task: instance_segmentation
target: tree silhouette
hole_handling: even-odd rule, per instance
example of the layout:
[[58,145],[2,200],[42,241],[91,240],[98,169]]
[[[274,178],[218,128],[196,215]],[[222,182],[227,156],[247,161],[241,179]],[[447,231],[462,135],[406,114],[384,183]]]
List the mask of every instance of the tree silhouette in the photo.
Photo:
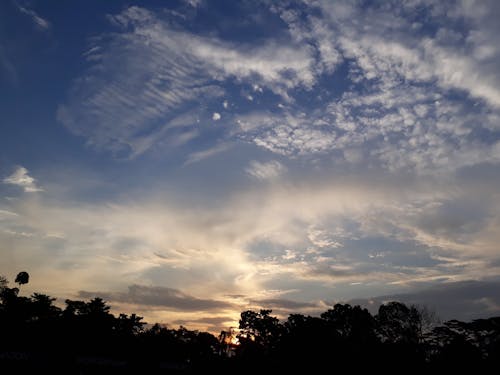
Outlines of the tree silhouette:
[[382,340],[393,343],[399,343],[416,344],[419,342],[422,323],[421,320],[421,315],[415,307],[409,307],[402,303],[398,302],[390,302],[380,306],[376,319],[378,324],[378,332]]
[[53,304],[56,299],[44,294],[34,293],[31,297],[31,301],[33,318],[37,320],[44,319],[49,319],[58,317],[61,311],[62,310]]
[[334,328],[336,334],[340,336],[342,339],[359,343],[364,343],[370,341],[374,338],[375,320],[367,310],[362,308],[359,306],[352,306],[348,304],[336,304],[333,309],[331,309],[321,314],[321,318]]
[[279,336],[281,334],[282,328],[277,318],[270,316],[272,310],[261,309],[259,313],[252,311],[245,311],[241,313],[241,317],[239,321],[240,334],[238,339],[250,340],[260,345],[267,346],[272,344]]
[[18,273],[15,279],[15,282],[20,286],[28,283],[29,281],[29,274],[25,271],[23,271]]
[[0,276],[0,291],[4,289],[6,286],[7,288],[8,282],[7,278],[1,275]]
[[[262,372],[293,373],[305,367],[314,374],[335,365],[335,369],[348,368],[355,371],[382,368],[389,363],[394,370],[408,369],[431,372],[469,369],[473,373],[484,373],[487,369],[500,366],[500,317],[463,322],[452,320],[439,325],[434,321],[431,327],[424,309],[392,301],[379,307],[378,315],[373,316],[364,308],[347,304],[337,304],[317,317],[291,313],[284,322],[271,315],[272,310],[242,311],[239,323],[239,332],[228,331],[218,339],[210,333],[195,331],[182,327],[173,329],[159,323],[147,328],[141,317],[134,314],[113,315],[107,303],[100,297],[85,301],[66,300],[66,307],[62,310],[54,304],[56,299],[41,293],[34,293],[29,297],[19,296],[19,288],[9,288],[7,279],[0,277],[0,366],[2,373],[163,373],[237,373]],[[240,343],[227,350],[235,333]],[[20,285],[28,280],[22,276],[15,280]]]
[[146,323],[142,321],[143,317],[138,316],[133,312],[130,316],[129,315],[121,313],[115,321],[115,328],[120,334],[125,335],[136,335],[142,332]]
[[272,310],[261,309],[259,313],[250,310],[242,312],[240,316],[239,325],[240,332],[237,337],[239,342],[239,345],[236,351],[238,356],[248,363],[248,366],[254,366],[256,363],[264,361],[276,353],[283,333],[283,326],[280,324],[279,319],[270,315]]

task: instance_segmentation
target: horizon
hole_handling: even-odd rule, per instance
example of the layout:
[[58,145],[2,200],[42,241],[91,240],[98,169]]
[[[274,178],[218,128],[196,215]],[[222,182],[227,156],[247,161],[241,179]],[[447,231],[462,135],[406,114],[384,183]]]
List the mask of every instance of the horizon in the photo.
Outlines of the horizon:
[[405,2],[337,1],[210,1],[206,0],[81,2],[11,0],[0,4],[0,253],[0,274],[12,282],[18,271],[28,271],[32,280],[22,288],[22,294],[41,292],[63,300],[102,297],[116,312],[137,313],[147,321],[213,332],[237,325],[240,311],[264,308],[283,318],[292,312],[317,315],[340,301],[370,308],[390,299],[429,307],[442,319],[469,320],[500,315],[500,43],[500,3],[493,1],[442,1],[418,0]]
[[[299,304],[294,305],[287,310],[285,314],[275,314],[271,306],[267,304],[268,310],[263,305],[247,306],[247,310],[239,312],[238,319],[234,321],[234,325],[213,325],[206,328],[194,328],[186,325],[183,319],[176,320],[174,324],[170,322],[144,321],[143,316],[137,315],[135,311],[128,309],[124,317],[135,315],[139,318],[146,331],[157,325],[168,329],[175,330],[184,328],[196,332],[206,332],[218,337],[224,333],[236,334],[242,331],[239,321],[245,312],[250,312],[258,314],[264,311],[273,314],[280,324],[284,324],[297,314],[306,317],[318,318],[328,311],[333,311],[338,306],[349,306],[353,308],[359,307],[365,310],[376,319],[383,305],[387,306],[394,303],[403,305],[418,312],[419,317],[426,326],[426,333],[430,333],[435,328],[443,324],[446,325],[454,321],[466,323],[472,323],[490,319],[498,319],[497,315],[492,314],[472,316],[463,315],[466,320],[460,321],[453,306],[448,306],[439,314],[435,307],[422,302],[426,299],[415,299],[413,295],[398,294],[390,296],[382,296],[366,299],[357,299],[332,301],[329,305],[325,302],[323,310],[314,311],[310,314],[303,314]],[[52,298],[52,305],[61,312],[66,311],[69,305],[77,300],[66,299],[64,302],[59,299],[33,287],[31,288],[32,292],[23,293],[30,281],[17,281],[19,274],[28,274],[27,280],[31,280],[27,271],[21,271],[16,278],[17,286],[11,285],[14,283],[3,275],[0,275],[2,283],[1,287],[15,291],[15,295],[19,297],[34,300],[39,296]],[[124,312],[109,304],[105,293],[79,293],[80,302],[90,303],[96,299],[100,300],[113,316],[118,317]],[[486,283],[475,281],[468,281],[463,283],[478,289],[492,287]],[[434,289],[419,290],[416,294],[436,293]]]

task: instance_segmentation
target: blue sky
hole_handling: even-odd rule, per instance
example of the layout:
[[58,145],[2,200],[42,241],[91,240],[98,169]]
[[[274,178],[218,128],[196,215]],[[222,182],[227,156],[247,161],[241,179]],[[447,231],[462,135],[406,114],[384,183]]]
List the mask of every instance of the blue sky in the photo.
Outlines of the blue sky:
[[271,308],[281,317],[293,312],[316,314],[337,301],[356,301],[372,307],[390,298],[427,305],[446,318],[468,319],[499,314],[500,230],[500,46],[498,42],[500,7],[496,1],[276,1],[69,2],[5,1],[0,6],[0,178],[0,272],[11,279],[22,269],[33,275],[26,292],[43,291],[60,299],[104,296],[117,311],[136,311],[150,320],[214,331],[237,324],[238,313],[244,309]]

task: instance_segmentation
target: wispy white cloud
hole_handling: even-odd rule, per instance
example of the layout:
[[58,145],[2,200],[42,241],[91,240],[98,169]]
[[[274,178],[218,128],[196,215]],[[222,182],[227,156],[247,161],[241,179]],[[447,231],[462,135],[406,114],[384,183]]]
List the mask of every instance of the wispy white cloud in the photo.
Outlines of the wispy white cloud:
[[0,209],[0,220],[3,220],[5,218],[11,218],[15,216],[19,216],[15,213],[7,210],[4,210]]
[[220,153],[227,151],[231,146],[230,144],[226,143],[222,143],[210,148],[205,150],[194,152],[189,155],[184,163],[184,166],[199,162]]
[[[282,114],[259,112],[261,118],[255,114],[246,114],[240,118],[241,137],[276,153],[292,156],[328,153],[337,159],[340,154],[347,163],[357,164],[366,159],[391,170],[411,169],[421,173],[444,173],[486,162],[499,163],[497,151],[500,138],[497,127],[500,101],[500,75],[494,61],[500,61],[500,51],[494,37],[499,29],[494,20],[499,8],[496,4],[478,4],[478,10],[472,11],[465,5],[458,7],[455,12],[449,12],[436,4],[427,4],[424,10],[429,16],[428,22],[437,27],[436,33],[425,30],[415,19],[416,9],[413,3],[392,4],[389,8],[374,5],[361,7],[351,2],[319,2],[308,4],[316,11],[306,11],[307,17],[299,11],[277,5],[273,8],[288,25],[290,33],[297,43],[307,43],[316,47],[318,59],[314,65],[314,71],[331,72],[342,63],[346,65],[352,86],[344,91],[341,97],[332,101],[320,101],[313,105],[296,103],[294,110],[289,109]],[[467,20],[466,26],[457,21],[461,17]],[[487,137],[478,135],[484,131],[491,131]],[[323,81],[314,86],[321,90]]]
[[[221,127],[232,140],[249,142],[278,154],[291,157],[326,155],[349,164],[359,165],[367,159],[371,165],[392,170],[411,169],[421,173],[442,173],[485,162],[498,163],[500,103],[500,76],[494,66],[500,55],[494,36],[498,28],[487,11],[472,11],[464,5],[449,13],[434,3],[424,7],[429,23],[437,27],[435,32],[424,30],[414,16],[414,7],[409,4],[392,4],[389,11],[375,4],[364,7],[348,2],[313,2],[300,11],[276,4],[270,7],[288,26],[289,39],[277,41],[271,38],[258,45],[237,43],[212,36],[200,36],[186,31],[145,8],[131,7],[109,18],[119,32],[100,36],[85,56],[92,65],[84,79],[77,81],[67,102],[59,107],[58,117],[71,131],[85,137],[90,145],[129,157],[140,155],[164,140],[178,137],[188,141],[203,134],[203,127],[181,134],[164,125],[180,113],[206,108],[227,95],[226,83],[243,85],[240,93],[256,106],[256,111],[235,113],[236,129]],[[262,94],[266,89],[288,104],[279,114],[260,102],[252,94]],[[327,82],[340,65],[347,69],[350,86],[333,87]],[[318,94],[315,100],[303,102],[301,92],[314,89]],[[221,113],[211,111],[201,114],[217,120]],[[489,4],[478,8],[497,10],[497,5]],[[466,27],[456,22],[461,16],[467,20]],[[223,108],[228,109],[228,100],[224,99]],[[491,132],[486,138],[484,129]]]
[[304,47],[293,48],[289,46],[282,46],[271,43],[256,48],[243,46],[239,47],[224,43],[217,40],[206,40],[195,38],[190,39],[192,54],[213,69],[211,73],[216,78],[221,73],[226,77],[234,77],[238,79],[249,79],[256,74],[262,81],[261,85],[266,85],[278,93],[285,93],[287,89],[299,86],[310,87],[315,83],[315,77],[311,70],[312,59],[310,51]]
[[25,7],[22,6],[16,3],[17,7],[21,13],[22,13],[30,17],[33,22],[38,29],[45,31],[49,30],[51,26],[50,22],[40,16],[32,9]]
[[260,180],[266,180],[276,178],[282,174],[286,171],[286,167],[277,160],[273,160],[266,162],[260,162],[253,160],[246,169],[246,172],[251,176]]
[[[296,22],[291,24],[291,30],[304,35],[304,29],[310,29],[309,37],[322,41],[324,29],[334,30],[333,44],[347,58],[354,59],[362,75],[365,79],[382,81],[384,85],[397,83],[398,76],[411,81],[435,82],[444,89],[460,89],[475,97],[484,99],[497,108],[500,104],[500,92],[498,88],[499,72],[492,69],[491,62],[500,57],[500,49],[491,37],[499,30],[494,20],[498,12],[498,5],[493,2],[473,2],[478,9],[472,11],[470,6],[461,5],[454,7],[428,3],[422,8],[428,17],[427,23],[437,27],[434,34],[417,21],[418,5],[411,2],[391,5],[388,9],[377,5],[360,7],[353,3],[341,2],[335,5],[325,1],[317,4],[324,17],[310,17],[310,25],[296,26]],[[465,27],[457,21],[460,17],[466,20]],[[358,22],[361,19],[365,20],[362,28]],[[453,13],[445,10],[454,8]]]
[[196,8],[200,6],[202,4],[203,0],[184,0],[184,2],[191,6],[191,7]]
[[279,45],[272,41],[256,46],[238,45],[212,37],[204,37],[175,29],[151,12],[137,7],[130,7],[123,12],[109,18],[120,31],[95,38],[95,45],[84,55],[92,66],[83,79],[77,80],[66,103],[58,108],[58,119],[71,131],[86,138],[89,144],[97,148],[110,150],[118,155],[137,155],[148,149],[155,141],[172,135],[161,131],[162,123],[178,112],[222,96],[225,92],[222,83],[229,80],[258,82],[259,86],[264,86],[281,95],[287,96],[287,90],[300,86],[309,88],[316,80],[310,68],[312,62],[311,51],[305,46]]
[[9,184],[16,185],[23,188],[25,192],[38,192],[44,190],[36,184],[36,179],[30,176],[27,169],[21,166],[19,166],[11,175],[3,179],[4,184]]

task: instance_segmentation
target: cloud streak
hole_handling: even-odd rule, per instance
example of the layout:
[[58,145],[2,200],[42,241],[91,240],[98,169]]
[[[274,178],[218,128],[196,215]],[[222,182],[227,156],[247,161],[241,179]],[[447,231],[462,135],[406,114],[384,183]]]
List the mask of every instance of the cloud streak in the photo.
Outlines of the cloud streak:
[[40,30],[45,31],[49,30],[51,26],[50,22],[45,19],[41,17],[32,9],[16,4],[17,7],[20,12],[30,17],[35,26]]
[[3,179],[3,182],[6,184],[16,185],[17,186],[22,187],[25,192],[36,192],[45,191],[40,187],[36,185],[36,179],[30,176],[27,169],[21,166],[19,166],[11,175]]
[[81,291],[77,294],[82,298],[92,298],[96,296],[103,298],[111,302],[134,303],[132,304],[161,307],[168,309],[184,311],[205,311],[226,309],[234,306],[226,302],[209,299],[203,299],[194,297],[184,293],[179,290],[165,287],[159,287],[139,285],[133,285],[128,287],[128,292],[124,293],[114,293]]
[[275,298],[276,299],[270,299],[256,300],[251,302],[264,308],[277,309],[292,311],[296,312],[302,309],[319,308],[318,304],[309,302],[300,302],[291,300]]
[[231,144],[225,143],[221,143],[211,148],[204,150],[194,152],[189,155],[184,163],[184,167],[191,164],[197,163],[213,156],[224,152],[231,148]]

